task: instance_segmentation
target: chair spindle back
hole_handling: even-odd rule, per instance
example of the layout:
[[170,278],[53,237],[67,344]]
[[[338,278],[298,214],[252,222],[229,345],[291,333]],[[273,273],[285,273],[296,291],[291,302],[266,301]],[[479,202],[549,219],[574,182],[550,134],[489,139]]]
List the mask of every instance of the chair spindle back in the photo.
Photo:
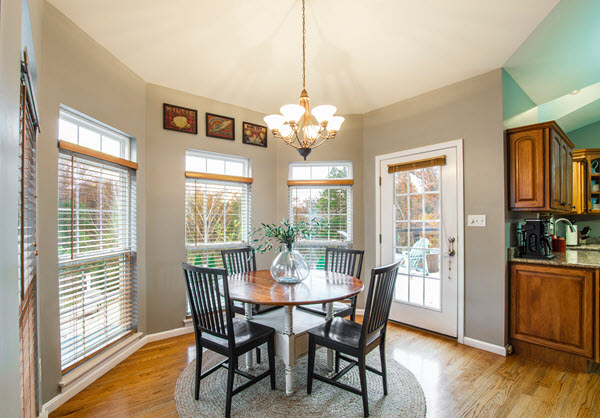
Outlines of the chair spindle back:
[[364,251],[340,248],[333,248],[330,247],[326,248],[325,261],[325,270],[328,271],[350,275],[359,279],[361,274]]
[[388,321],[400,263],[400,261],[390,265],[376,268],[371,271],[371,277],[364,315],[361,336],[361,340],[363,344],[369,336],[384,329]]
[[223,261],[223,265],[227,270],[229,274],[245,273],[251,271],[256,271],[256,263],[255,250],[250,247],[241,248],[221,251]]
[[232,340],[233,336],[232,322],[233,314],[229,297],[229,292],[227,278],[227,270],[223,269],[199,267],[193,266],[183,262],[182,265],[186,281],[189,303],[196,332],[206,332],[221,338]]

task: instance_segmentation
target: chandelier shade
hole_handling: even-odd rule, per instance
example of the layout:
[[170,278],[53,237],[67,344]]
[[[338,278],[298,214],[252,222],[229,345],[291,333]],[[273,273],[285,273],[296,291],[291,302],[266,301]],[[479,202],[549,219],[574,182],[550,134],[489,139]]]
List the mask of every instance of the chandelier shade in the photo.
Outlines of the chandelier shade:
[[345,119],[340,116],[334,116],[337,108],[331,105],[321,105],[314,108],[311,113],[309,102],[309,98],[306,88],[306,35],[305,12],[305,0],[302,1],[302,90],[298,104],[287,104],[280,108],[281,115],[267,115],[264,119],[275,138],[279,138],[289,145],[297,149],[300,154],[305,160],[312,150],[327,141],[335,137]]

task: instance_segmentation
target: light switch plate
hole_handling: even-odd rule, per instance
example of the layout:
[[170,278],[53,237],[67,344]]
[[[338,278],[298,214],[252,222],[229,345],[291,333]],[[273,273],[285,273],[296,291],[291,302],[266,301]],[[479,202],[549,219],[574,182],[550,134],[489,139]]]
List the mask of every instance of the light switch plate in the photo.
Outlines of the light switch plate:
[[475,227],[485,227],[486,225],[486,215],[468,215],[468,226]]

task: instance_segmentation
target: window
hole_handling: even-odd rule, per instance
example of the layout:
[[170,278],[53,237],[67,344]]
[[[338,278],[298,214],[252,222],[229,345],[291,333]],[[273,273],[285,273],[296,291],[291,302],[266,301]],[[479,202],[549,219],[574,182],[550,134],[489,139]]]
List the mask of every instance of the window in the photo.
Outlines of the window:
[[[136,254],[136,163],[120,159],[130,155],[131,139],[67,112],[61,111],[59,127],[58,227],[59,295],[61,362],[62,369],[65,373],[137,329]],[[119,150],[110,140],[119,142]],[[90,152],[90,148],[102,153]]]
[[353,181],[352,166],[351,162],[319,162],[317,163],[291,163],[289,171],[289,214],[291,222],[295,223],[301,221],[306,222],[313,226],[313,233],[309,238],[298,242],[295,248],[305,257],[311,268],[324,269],[325,263],[325,247],[338,247],[351,248],[353,239],[352,232],[352,187]]
[[131,152],[131,143],[130,138],[120,133],[102,125],[77,115],[73,112],[69,111],[65,109],[61,109],[59,123],[59,140],[69,142],[77,145],[95,150],[112,156],[129,160]]
[[187,259],[190,264],[212,267],[222,267],[221,249],[244,246],[248,245],[251,225],[251,192],[250,161],[245,158],[193,151],[189,150],[186,154],[186,234],[185,238]]

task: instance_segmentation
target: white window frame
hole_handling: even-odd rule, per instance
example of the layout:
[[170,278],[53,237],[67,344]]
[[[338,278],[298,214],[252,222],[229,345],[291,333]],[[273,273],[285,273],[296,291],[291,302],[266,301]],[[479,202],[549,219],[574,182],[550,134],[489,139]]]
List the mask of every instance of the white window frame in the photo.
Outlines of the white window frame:
[[[288,177],[289,181],[300,181],[305,180],[314,181],[341,180],[353,180],[353,165],[351,161],[322,161],[318,162],[289,162]],[[294,209],[290,203],[289,198],[292,188],[349,188],[351,191],[351,198],[347,203],[346,214],[349,219],[347,221],[350,226],[347,239],[343,241],[337,240],[305,239],[298,240],[297,247],[301,248],[316,247],[325,247],[352,248],[354,239],[353,206],[354,200],[353,193],[354,191],[352,186],[330,186],[326,185],[296,186],[290,185],[288,188],[288,215],[292,223],[295,223],[294,213]],[[342,166],[347,168],[347,176],[343,178],[330,179],[324,178],[314,178],[312,174],[312,167],[338,167]],[[311,167],[311,176],[307,177],[297,178],[293,177],[293,167]]]
[[[250,158],[190,149],[186,149],[186,172],[197,172],[202,173],[236,177],[251,177],[252,170]],[[252,217],[252,192],[250,185],[247,190],[248,195],[243,200],[243,206],[242,213],[247,215],[242,217],[242,227],[241,236],[247,238],[240,241],[228,241],[217,243],[202,243],[193,245],[185,244],[186,252],[186,260],[189,260],[190,251],[199,250],[221,250],[233,248],[237,248],[250,245],[250,240]],[[192,170],[188,167],[187,160],[188,157],[204,158],[218,161],[239,163],[243,164],[242,176],[238,174],[232,176],[226,172],[226,163],[225,166],[225,174],[212,172],[206,169],[202,171]],[[246,184],[232,180],[230,181],[186,178],[186,190],[188,182],[194,181],[217,185]],[[187,241],[187,236],[183,239]],[[186,203],[187,201],[187,192],[186,194]],[[221,263],[221,259],[219,259],[219,264]]]
[[[127,184],[124,172],[132,168],[122,167],[120,163],[113,163],[114,154],[102,153],[102,137],[107,137],[120,143],[120,158],[124,160],[130,160],[135,153],[135,139],[91,118],[85,116],[61,106],[58,120],[64,120],[77,126],[77,142],[61,139],[59,130],[59,140],[79,145],[79,126],[100,135],[100,146],[93,149],[104,154],[91,156],[85,151],[88,147],[82,147],[76,151],[59,149],[59,166],[62,159],[72,157],[95,164],[103,165],[108,167],[115,166],[115,170],[118,174],[120,184]],[[133,261],[135,269],[137,265],[137,225],[135,200],[137,199],[137,184],[135,169],[133,169],[133,174],[127,174],[128,179],[133,177],[128,193],[134,197],[124,198],[120,210],[126,226],[122,230],[127,230],[130,235],[124,242],[129,242],[128,246],[103,250],[101,246],[98,250],[79,253],[79,237],[77,237],[77,247],[73,247],[72,252],[68,255],[58,255],[59,270],[75,266],[83,267],[94,261],[107,261],[121,256]],[[111,336],[100,346],[76,361],[65,364],[62,349],[63,340],[61,339],[61,369],[64,376],[78,375],[81,371],[91,368],[98,363],[97,359],[109,350],[119,344],[122,336]],[[135,289],[131,294],[133,302],[134,310],[130,333],[137,331],[137,292]],[[137,274],[133,272],[131,278],[132,283],[137,283]],[[64,332],[61,327],[61,338]],[[76,208],[74,212],[80,212]],[[85,362],[81,363],[82,358]]]
[[103,144],[102,137],[107,137],[120,143],[121,152],[118,158],[130,160],[133,153],[132,146],[132,138],[117,130],[109,127],[101,123],[90,118],[78,115],[76,112],[61,106],[59,116],[59,121],[64,120],[78,126],[78,133],[76,142],[61,138],[59,129],[59,140],[64,140],[80,146],[79,127],[83,128],[96,133],[100,135],[100,146],[92,148],[100,152],[106,152],[102,150]]

